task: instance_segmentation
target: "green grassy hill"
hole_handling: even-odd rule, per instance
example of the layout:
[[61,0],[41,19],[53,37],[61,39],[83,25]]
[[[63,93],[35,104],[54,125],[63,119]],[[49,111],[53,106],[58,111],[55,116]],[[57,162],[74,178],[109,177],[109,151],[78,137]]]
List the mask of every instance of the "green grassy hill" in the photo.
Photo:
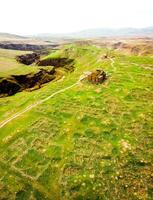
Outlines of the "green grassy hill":
[[[32,200],[37,199],[60,200],[106,200],[122,200],[153,199],[153,195],[152,180],[153,176],[152,159],[153,136],[152,132],[153,124],[153,114],[152,110],[153,104],[153,85],[152,72],[153,57],[132,56],[122,55],[106,49],[97,48],[96,46],[76,45],[68,45],[54,54],[43,59],[48,59],[51,57],[66,57],[74,60],[75,71],[71,73],[68,73],[62,81],[55,81],[48,83],[40,89],[32,92],[23,91],[13,96],[0,99],[0,123],[19,111],[36,102],[44,99],[53,93],[72,85],[78,81],[83,72],[97,69],[102,69],[108,74],[108,79],[101,85],[94,85],[85,81],[81,82],[77,85],[63,92],[58,94],[41,104],[26,112],[19,117],[13,120],[0,129],[0,199],[9,199]],[[109,59],[103,59],[103,55],[108,53]],[[21,70],[21,66],[18,66],[15,73]],[[13,73],[8,70],[7,74]]]
[[13,74],[14,75],[26,74],[27,73],[38,71],[38,67],[32,66],[34,67],[24,65],[22,64],[17,62],[15,58],[16,56],[24,54],[29,53],[29,51],[24,51],[12,50],[0,49],[0,77],[5,77],[9,76]]

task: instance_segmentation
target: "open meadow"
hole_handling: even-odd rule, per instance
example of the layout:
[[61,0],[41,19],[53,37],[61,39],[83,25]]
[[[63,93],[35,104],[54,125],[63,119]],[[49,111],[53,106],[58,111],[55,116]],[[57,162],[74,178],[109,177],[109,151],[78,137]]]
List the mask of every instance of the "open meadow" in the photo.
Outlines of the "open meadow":
[[[66,45],[53,53],[43,57],[45,61],[50,59],[61,58],[65,58],[73,60],[73,72],[66,71],[61,79],[46,83],[39,89],[31,91],[24,90],[11,96],[0,98],[0,199],[19,200],[74,200],[153,200],[153,194],[153,86],[153,55],[141,55],[123,54],[119,51],[117,51],[92,45],[77,43]],[[0,77],[8,77],[11,75],[17,75],[38,72],[40,68],[35,64],[27,66],[19,63],[14,59],[17,56],[28,52],[9,50],[4,50],[0,49]],[[101,69],[105,71],[107,78],[102,84],[93,84],[86,80],[81,80],[80,77],[86,72],[95,70],[96,69]]]

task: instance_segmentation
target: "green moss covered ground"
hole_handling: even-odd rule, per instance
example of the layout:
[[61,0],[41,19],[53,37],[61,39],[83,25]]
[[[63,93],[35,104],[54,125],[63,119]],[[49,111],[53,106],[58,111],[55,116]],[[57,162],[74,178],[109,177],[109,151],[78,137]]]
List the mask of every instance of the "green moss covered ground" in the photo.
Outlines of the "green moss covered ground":
[[[50,82],[40,89],[32,92],[20,92],[13,96],[0,99],[0,122],[8,118],[13,114],[61,89],[74,84],[84,72],[99,68],[104,70],[108,74],[108,78],[103,85],[93,85],[85,81],[65,92],[57,95],[52,98],[15,119],[2,128],[0,130],[0,199],[24,199],[28,200],[32,199],[65,200],[85,200],[121,200],[153,199],[153,184],[152,180],[153,176],[153,154],[152,150],[153,146],[153,114],[152,110],[153,106],[153,82],[151,66],[153,63],[153,57],[142,57],[122,55],[106,49],[101,49],[94,46],[86,46],[70,45],[65,47],[53,56],[65,57],[75,59],[75,72],[67,74],[62,82]],[[103,59],[103,55],[107,52],[110,57],[107,59]]]

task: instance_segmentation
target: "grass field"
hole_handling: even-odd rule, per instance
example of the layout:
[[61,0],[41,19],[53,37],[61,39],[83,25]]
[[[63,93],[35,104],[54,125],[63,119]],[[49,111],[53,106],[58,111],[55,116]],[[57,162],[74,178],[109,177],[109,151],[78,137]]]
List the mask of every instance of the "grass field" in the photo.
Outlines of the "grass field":
[[[0,129],[0,199],[41,200],[47,199],[48,200],[111,200],[149,200],[153,199],[153,107],[153,57],[127,56],[105,49],[98,48],[95,46],[90,46],[68,45],[52,56],[66,57],[75,60],[75,71],[69,74],[60,82],[53,81],[38,90],[31,92],[24,91],[13,96],[0,99],[0,123],[14,114],[39,100],[43,99],[55,92],[74,84],[85,71],[101,68],[107,73],[108,79],[101,85],[93,85],[85,81],[64,92],[57,95],[13,120]],[[13,50],[7,57],[7,51],[0,50],[0,76],[5,76],[9,74],[33,70],[31,66],[27,67],[17,64],[12,56]],[[101,58],[107,51],[110,58],[106,59]]]
[[17,62],[15,58],[17,55],[21,55],[24,54],[29,53],[29,51],[25,52],[27,51],[8,50],[4,49],[0,49],[0,77],[6,77],[13,74],[14,75],[26,74],[27,73],[38,71],[38,67],[32,66],[34,67],[24,65]]

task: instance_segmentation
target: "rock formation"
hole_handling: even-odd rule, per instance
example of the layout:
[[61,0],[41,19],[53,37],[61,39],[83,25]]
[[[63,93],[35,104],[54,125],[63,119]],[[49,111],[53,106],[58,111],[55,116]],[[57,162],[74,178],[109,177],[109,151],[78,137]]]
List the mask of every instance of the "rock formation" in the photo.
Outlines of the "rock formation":
[[106,78],[106,73],[102,70],[97,69],[97,70],[94,71],[90,73],[92,74],[87,75],[87,78],[86,79],[90,82],[94,84],[101,84],[102,83],[106,80],[107,76]]

